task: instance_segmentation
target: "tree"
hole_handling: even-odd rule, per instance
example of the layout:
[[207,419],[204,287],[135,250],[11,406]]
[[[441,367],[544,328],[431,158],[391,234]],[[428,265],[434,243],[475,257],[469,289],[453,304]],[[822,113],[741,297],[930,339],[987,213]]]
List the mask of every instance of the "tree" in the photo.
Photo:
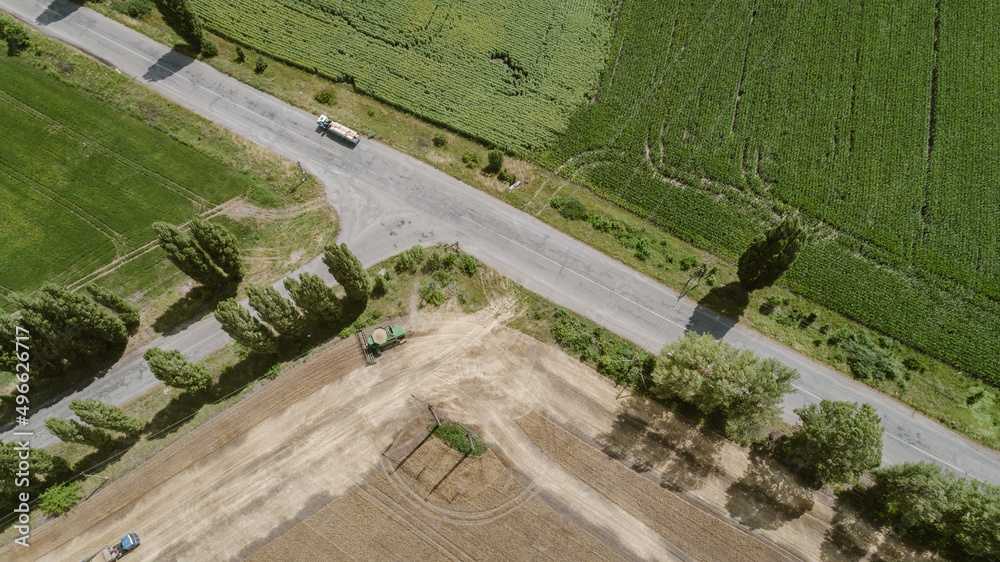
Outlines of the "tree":
[[123,351],[129,337],[125,325],[118,317],[102,307],[85,295],[53,284],[45,284],[31,297],[14,293],[10,298],[20,309],[21,315],[20,324],[30,330],[34,349],[32,354],[32,366],[41,370],[61,365],[63,361],[72,362],[103,358],[108,354]]
[[155,377],[168,386],[192,392],[200,392],[208,389],[212,382],[212,376],[203,365],[188,362],[180,352],[176,350],[167,351],[157,348],[149,348],[143,356]]
[[503,151],[496,149],[489,151],[487,156],[488,162],[486,169],[487,172],[499,172],[503,166],[504,160],[504,155]]
[[219,303],[216,309],[215,314],[223,329],[238,343],[251,350],[262,353],[268,354],[277,352],[277,345],[272,332],[255,318],[234,299],[228,299]]
[[66,513],[76,506],[80,499],[80,488],[82,483],[78,481],[74,482],[54,485],[47,489],[40,497],[39,508],[47,515],[51,517],[57,517]]
[[266,287],[251,285],[246,288],[250,306],[257,312],[261,320],[269,325],[281,336],[291,338],[300,336],[304,325],[304,320],[302,316],[290,301],[282,296],[274,287]]
[[339,318],[342,312],[342,305],[332,288],[328,287],[319,276],[307,273],[301,273],[298,280],[290,277],[284,280],[284,286],[294,300],[296,305],[305,312],[307,318],[311,321],[333,321]]
[[341,245],[331,244],[326,246],[323,260],[336,281],[344,288],[347,300],[360,305],[366,304],[372,293],[372,279],[357,257],[342,243]]
[[866,505],[871,513],[903,534],[919,541],[951,559],[988,560],[1000,550],[1000,487],[980,482],[972,482],[936,465],[922,462],[901,464],[875,470],[871,473],[873,486],[856,490],[867,500]]
[[187,0],[153,0],[165,23],[172,29],[186,42],[192,47],[200,49],[202,44],[203,36],[202,24],[191,8]]
[[818,404],[811,404],[795,410],[801,421],[785,445],[786,458],[792,465],[804,470],[819,483],[854,483],[864,472],[880,467],[882,452],[882,430],[879,417],[872,405],[837,401],[823,400]]
[[17,333],[17,322],[13,316],[4,313],[0,315],[0,371],[14,372],[16,367],[17,361],[15,345]]
[[176,226],[161,222],[155,222],[152,226],[157,236],[160,245],[167,254],[169,260],[184,273],[197,282],[207,287],[216,288],[223,286],[226,282],[224,274],[216,268],[208,254],[196,244],[194,239],[180,231]]
[[218,268],[222,270],[231,281],[240,279],[244,276],[246,269],[245,263],[241,257],[235,236],[223,225],[196,218],[190,222],[191,232],[197,243],[211,259]]
[[[29,492],[33,497],[42,488],[45,482],[51,482],[57,479],[69,471],[69,467],[63,459],[53,455],[42,449],[22,447],[23,443],[13,442],[0,442],[0,501],[9,506],[20,493]],[[16,474],[19,472],[28,472],[27,476]],[[27,455],[27,460],[21,455]],[[12,505],[19,505],[19,501]]]
[[50,417],[46,419],[44,423],[49,432],[54,436],[65,442],[89,445],[98,448],[102,448],[111,445],[113,441],[107,433],[98,429],[92,428],[73,420]]
[[796,372],[773,359],[762,360],[750,351],[741,351],[707,334],[701,336],[688,331],[682,339],[664,347],[652,375],[654,396],[664,399],[678,398],[692,404],[703,414],[720,416],[724,421],[724,429],[727,436],[742,443],[757,441],[766,436],[768,427],[780,418],[782,397],[792,390],[791,381],[799,377]]
[[771,285],[790,267],[805,244],[808,238],[797,216],[786,219],[753,242],[739,258],[737,275],[740,283],[746,291],[750,292]]
[[121,408],[91,399],[77,399],[70,402],[70,409],[84,422],[94,427],[122,432],[128,434],[138,433],[144,428],[144,424],[137,419],[123,412]]
[[8,46],[7,55],[11,57],[17,56],[21,52],[29,48],[31,45],[30,37],[26,29],[17,21],[4,14],[0,14],[0,39],[5,39]]
[[125,325],[128,332],[133,334],[139,325],[140,321],[140,312],[138,308],[124,299],[116,295],[108,289],[99,286],[93,283],[88,283],[84,288],[89,292],[96,302],[115,312]]

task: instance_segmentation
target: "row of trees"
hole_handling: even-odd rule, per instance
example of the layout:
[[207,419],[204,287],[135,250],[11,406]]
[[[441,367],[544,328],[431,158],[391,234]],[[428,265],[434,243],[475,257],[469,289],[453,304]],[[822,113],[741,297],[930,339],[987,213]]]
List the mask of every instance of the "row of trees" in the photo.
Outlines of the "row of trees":
[[112,446],[114,439],[105,429],[128,435],[138,434],[146,426],[141,421],[125,413],[121,408],[90,399],[71,401],[70,408],[82,421],[50,417],[45,420],[45,426],[54,436],[65,442],[76,443],[94,446],[98,448]]
[[[750,351],[738,349],[711,336],[688,332],[681,340],[665,346],[652,373],[653,385],[650,393],[661,399],[678,399],[691,405],[702,415],[721,426],[726,436],[745,445],[764,440],[780,419],[784,395],[792,391],[792,383],[799,375],[775,359],[761,359]],[[801,422],[779,449],[783,460],[818,484],[854,482],[864,473],[881,465],[882,431],[879,417],[871,405],[824,400],[796,410]]]
[[224,226],[195,217],[190,223],[191,236],[183,232],[177,226],[162,222],[157,222],[152,225],[160,246],[167,254],[168,259],[184,273],[200,284],[210,288],[219,288],[242,279],[246,269],[245,264],[240,255],[236,239]]
[[106,359],[124,351],[129,334],[137,328],[139,323],[139,312],[136,307],[105,289],[92,284],[85,286],[86,292],[74,292],[65,287],[48,282],[31,296],[18,293],[10,295],[10,299],[18,308],[21,318],[15,318],[11,315],[0,315],[0,370],[13,372],[18,361],[13,344],[18,326],[28,330],[31,344],[30,365],[34,375],[47,376],[61,374],[67,369],[87,364],[92,361]]

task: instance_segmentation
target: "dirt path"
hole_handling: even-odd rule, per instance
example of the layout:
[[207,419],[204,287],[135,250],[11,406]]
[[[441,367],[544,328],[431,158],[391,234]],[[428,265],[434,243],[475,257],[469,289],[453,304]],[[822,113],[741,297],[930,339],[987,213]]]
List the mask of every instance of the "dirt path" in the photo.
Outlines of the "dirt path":
[[[281,551],[287,559],[501,559],[512,553],[528,559],[580,557],[670,560],[712,559],[693,545],[692,517],[722,545],[731,545],[734,559],[762,559],[760,553],[777,553],[766,542],[806,559],[852,559],[828,539],[839,513],[808,491],[795,494],[786,482],[780,490],[784,504],[753,502],[755,485],[770,493],[776,478],[741,449],[683,424],[657,405],[619,396],[614,385],[568,356],[502,325],[508,309],[500,303],[473,316],[452,312],[418,312],[399,322],[414,330],[406,345],[386,352],[375,366],[365,368],[355,341],[347,340],[296,367],[61,518],[33,532],[31,548],[0,548],[0,560],[79,560],[128,532],[138,532],[143,544],[129,560],[263,560]],[[491,447],[481,459],[465,459],[426,436],[429,402],[441,417],[466,423]],[[577,437],[540,444],[537,430],[530,437],[516,421],[534,410]],[[684,510],[687,518],[665,517],[642,505],[645,496],[656,496],[659,508]],[[878,533],[858,534],[841,525],[866,551],[883,542]],[[603,468],[582,472],[566,463],[567,454]],[[590,444],[636,465],[633,473]],[[287,552],[305,539],[310,547],[293,556]],[[599,471],[617,475],[610,480],[596,478]],[[695,513],[685,500],[706,510]]]

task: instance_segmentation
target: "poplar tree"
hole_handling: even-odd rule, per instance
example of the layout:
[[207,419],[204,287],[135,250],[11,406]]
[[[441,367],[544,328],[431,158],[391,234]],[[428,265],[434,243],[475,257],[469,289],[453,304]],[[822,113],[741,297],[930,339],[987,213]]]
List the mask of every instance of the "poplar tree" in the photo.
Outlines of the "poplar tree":
[[143,356],[155,377],[171,387],[198,393],[209,388],[212,381],[211,375],[204,366],[187,361],[179,351],[173,350],[168,351],[157,348],[149,348]]
[[88,283],[85,287],[95,301],[116,313],[125,325],[128,332],[133,333],[138,326],[140,321],[140,312],[138,308],[124,299],[116,295],[108,289],[99,286],[93,283]]
[[174,225],[162,222],[157,222],[152,225],[160,245],[167,254],[168,258],[184,273],[200,284],[212,288],[218,288],[224,285],[226,281],[224,274],[216,268],[208,254],[198,246],[193,238],[183,233]]
[[370,297],[373,289],[372,279],[357,257],[343,243],[339,245],[331,244],[326,246],[323,260],[336,281],[344,288],[347,300],[360,305],[365,305]]
[[231,281],[238,280],[244,276],[246,269],[245,263],[240,255],[236,238],[225,226],[198,218],[194,218],[190,223],[191,232],[198,245],[205,251],[210,258],[227,276]]
[[89,427],[74,420],[50,417],[46,419],[44,423],[47,429],[52,435],[65,442],[83,444],[101,448],[111,445],[113,441],[110,435],[103,431],[98,429]]
[[268,354],[277,352],[277,344],[271,331],[253,316],[234,299],[228,299],[219,303],[215,312],[215,316],[222,326],[223,330],[238,343],[251,350],[262,353]]
[[144,428],[144,424],[135,418],[123,412],[121,408],[91,399],[78,399],[71,401],[69,407],[82,421],[94,427],[122,432],[128,434],[138,433]]
[[799,218],[795,216],[786,219],[753,242],[741,256],[738,261],[737,275],[740,283],[746,291],[750,292],[773,284],[792,264],[807,241],[808,237],[802,227]]
[[192,47],[200,49],[203,42],[203,33],[201,21],[194,13],[187,0],[153,0],[165,23]]
[[342,312],[342,304],[334,291],[317,275],[306,273],[301,273],[298,280],[290,277],[284,280],[284,286],[294,300],[296,305],[303,310],[310,321],[333,321],[339,318]]
[[250,306],[255,310],[262,321],[268,324],[281,336],[291,338],[300,336],[305,323],[302,316],[290,301],[282,296],[274,287],[266,287],[251,285],[246,288]]

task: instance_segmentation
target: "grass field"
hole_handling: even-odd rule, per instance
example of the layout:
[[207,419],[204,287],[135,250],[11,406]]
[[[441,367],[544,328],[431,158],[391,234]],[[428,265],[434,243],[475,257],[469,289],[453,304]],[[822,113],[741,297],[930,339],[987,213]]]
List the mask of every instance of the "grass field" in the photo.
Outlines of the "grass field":
[[244,174],[122,112],[121,108],[56,80],[31,63],[0,57],[0,119],[17,134],[8,136],[0,151],[0,191],[5,201],[0,210],[0,283],[8,290],[29,291],[49,280],[68,284],[148,243],[154,237],[150,224],[158,220],[180,223],[248,190],[249,182]]
[[595,103],[583,105],[572,118],[570,127],[544,158],[547,164],[588,183],[609,199],[725,257],[735,258],[761,229],[783,214],[800,210],[819,235],[784,279],[798,292],[1000,385],[1000,365],[994,347],[1000,336],[1000,230],[997,217],[1000,193],[993,184],[1000,161],[1000,137],[981,125],[997,113],[998,37],[985,31],[1000,20],[1000,7],[958,11],[948,4],[912,0],[904,3],[704,2],[626,0]]
[[502,9],[487,1],[460,2],[453,0],[356,0],[345,2],[330,0],[198,0],[191,3],[210,30],[272,56],[334,80],[350,82],[358,90],[419,116],[516,153],[542,148],[564,127],[569,113],[591,93],[601,68],[617,3],[606,0],[561,1],[521,0],[505,3]]

